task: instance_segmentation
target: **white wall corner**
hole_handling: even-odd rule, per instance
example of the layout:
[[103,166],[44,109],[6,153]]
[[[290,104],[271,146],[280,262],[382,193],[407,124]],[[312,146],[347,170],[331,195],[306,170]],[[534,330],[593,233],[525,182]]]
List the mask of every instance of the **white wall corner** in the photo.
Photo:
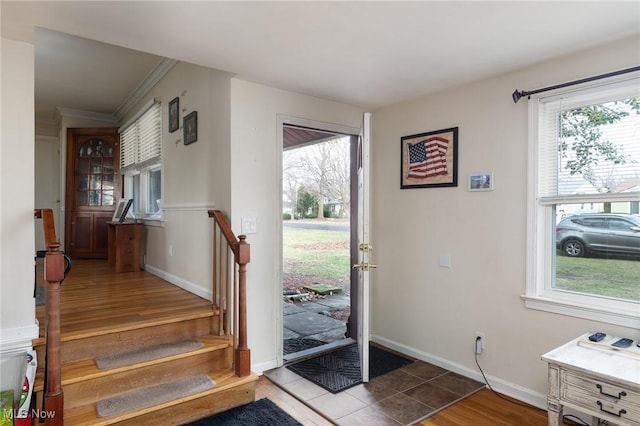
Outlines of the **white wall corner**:
[[0,355],[20,351],[31,349],[33,339],[39,338],[39,327],[37,322],[33,324],[34,325],[5,329],[0,329]]

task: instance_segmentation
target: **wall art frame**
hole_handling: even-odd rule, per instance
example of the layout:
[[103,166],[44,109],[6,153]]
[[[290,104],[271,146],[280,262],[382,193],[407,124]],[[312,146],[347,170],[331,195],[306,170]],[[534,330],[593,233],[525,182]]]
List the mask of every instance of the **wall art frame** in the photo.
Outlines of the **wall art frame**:
[[170,101],[168,105],[168,130],[170,133],[174,132],[179,129],[180,120],[179,119],[179,97],[176,97]]
[[458,127],[449,128],[401,137],[401,155],[400,159],[401,179],[401,189],[442,187],[458,187],[458,172],[457,168],[458,156]]
[[492,173],[484,173],[482,174],[473,174],[469,175],[468,184],[468,190],[473,192],[478,191],[492,191],[494,188],[494,178]]
[[188,145],[197,141],[198,139],[198,120],[197,111],[193,111],[184,117],[183,122],[183,133],[184,145]]

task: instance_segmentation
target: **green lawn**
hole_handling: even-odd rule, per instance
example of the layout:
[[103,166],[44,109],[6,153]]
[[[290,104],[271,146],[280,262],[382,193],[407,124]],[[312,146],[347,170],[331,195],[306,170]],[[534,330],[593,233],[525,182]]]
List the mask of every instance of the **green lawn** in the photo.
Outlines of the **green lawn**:
[[307,276],[318,277],[331,281],[337,281],[348,282],[350,271],[349,246],[350,232],[340,231],[298,229],[283,227],[283,246],[284,274],[291,273]]
[[640,301],[640,260],[610,259],[585,257],[587,258],[574,258],[558,255],[556,259],[556,288],[591,294],[600,294],[606,296],[636,301]]

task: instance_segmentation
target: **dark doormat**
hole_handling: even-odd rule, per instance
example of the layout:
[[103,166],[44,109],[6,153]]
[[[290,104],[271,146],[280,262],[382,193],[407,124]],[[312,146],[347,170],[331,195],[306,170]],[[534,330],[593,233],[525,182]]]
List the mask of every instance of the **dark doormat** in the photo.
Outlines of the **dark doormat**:
[[213,416],[190,423],[184,426],[213,426],[217,425],[232,426],[262,426],[267,425],[290,426],[303,426],[297,421],[266,397],[257,401],[231,409]]
[[[357,344],[316,357],[286,367],[294,372],[318,385],[332,393],[337,393],[361,383],[361,375],[359,354]],[[370,379],[377,377],[413,362],[409,359],[384,350],[375,346],[370,346],[369,375]]]
[[327,343],[314,339],[304,338],[293,338],[291,339],[285,339],[283,343],[283,354],[286,355],[321,346]]

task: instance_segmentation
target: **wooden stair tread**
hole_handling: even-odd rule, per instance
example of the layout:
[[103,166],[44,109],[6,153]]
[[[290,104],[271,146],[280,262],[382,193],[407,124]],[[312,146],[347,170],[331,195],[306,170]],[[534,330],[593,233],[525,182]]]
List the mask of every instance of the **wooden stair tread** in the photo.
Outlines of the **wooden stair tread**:
[[[150,360],[138,363],[111,369],[99,369],[96,364],[94,358],[90,358],[63,364],[61,369],[62,385],[63,386],[79,382],[137,369],[146,366],[162,364],[173,360],[185,358],[195,355],[218,350],[225,349],[231,346],[232,340],[225,337],[210,335],[193,337],[193,339],[203,342],[203,347],[195,350],[157,359]],[[43,391],[43,377],[44,373],[39,369],[36,379],[34,389],[38,392]]]
[[244,377],[237,377],[232,369],[225,369],[208,374],[216,382],[216,386],[206,391],[187,396],[158,405],[106,418],[101,418],[97,417],[97,411],[95,403],[64,411],[64,417],[65,425],[105,425],[112,424],[153,412],[159,409],[170,407],[203,397],[220,393],[239,385],[255,382],[258,380],[258,376],[254,374]]
[[215,310],[210,307],[194,312],[193,310],[177,311],[171,315],[158,318],[129,317],[119,318],[110,318],[108,323],[101,321],[97,321],[95,326],[85,324],[79,326],[77,330],[73,330],[68,327],[63,328],[61,332],[61,343],[65,342],[107,334],[111,334],[135,330],[162,325],[182,322],[200,318],[212,317],[218,315],[219,310]]

